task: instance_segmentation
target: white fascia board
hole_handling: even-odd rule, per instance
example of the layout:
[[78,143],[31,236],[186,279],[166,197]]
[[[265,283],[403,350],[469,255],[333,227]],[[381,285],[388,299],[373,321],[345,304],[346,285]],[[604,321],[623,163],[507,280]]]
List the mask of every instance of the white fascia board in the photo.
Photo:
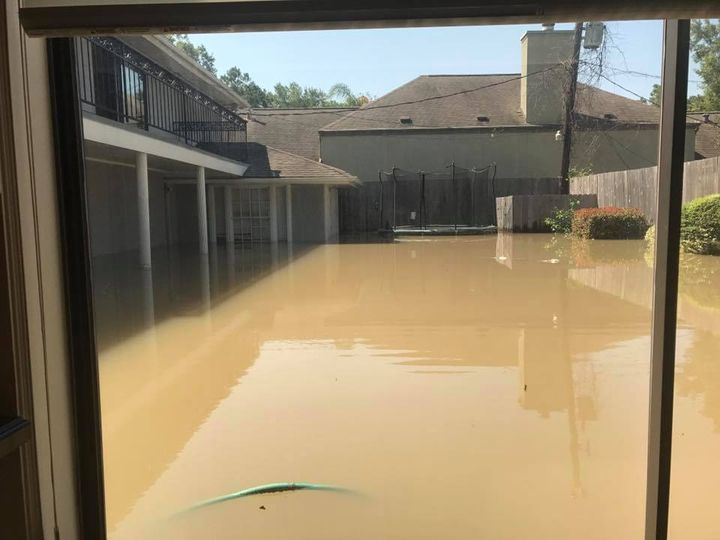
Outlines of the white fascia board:
[[107,122],[84,115],[83,120],[84,139],[106,145],[149,154],[155,156],[205,168],[210,170],[233,175],[242,176],[250,166],[245,163],[225,158],[185,145],[162,140],[147,134],[141,130],[136,131],[115,125],[111,122]]

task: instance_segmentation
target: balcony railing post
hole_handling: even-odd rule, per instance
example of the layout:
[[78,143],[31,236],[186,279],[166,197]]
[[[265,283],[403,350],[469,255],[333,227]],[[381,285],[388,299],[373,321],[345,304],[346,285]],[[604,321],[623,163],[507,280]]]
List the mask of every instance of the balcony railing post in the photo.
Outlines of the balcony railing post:
[[142,81],[143,95],[143,126],[145,131],[149,131],[149,115],[148,84],[147,86],[148,79],[145,74],[140,74],[140,80]]

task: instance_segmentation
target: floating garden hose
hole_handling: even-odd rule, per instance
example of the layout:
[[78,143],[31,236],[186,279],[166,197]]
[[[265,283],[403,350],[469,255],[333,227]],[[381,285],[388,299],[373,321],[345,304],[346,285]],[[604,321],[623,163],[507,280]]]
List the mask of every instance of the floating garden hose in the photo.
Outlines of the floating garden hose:
[[239,498],[242,498],[254,495],[275,493],[288,491],[307,490],[336,492],[339,493],[354,493],[350,490],[345,488],[325,484],[303,483],[272,483],[249,488],[236,492],[202,501],[191,506],[185,510],[186,512],[223,502]]

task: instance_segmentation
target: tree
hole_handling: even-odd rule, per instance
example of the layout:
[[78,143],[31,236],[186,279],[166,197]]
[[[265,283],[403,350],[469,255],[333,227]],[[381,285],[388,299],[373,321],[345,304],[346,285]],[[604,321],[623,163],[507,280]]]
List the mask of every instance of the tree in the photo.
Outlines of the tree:
[[653,86],[648,100],[650,104],[654,105],[659,107],[661,103],[661,84],[654,84]]
[[244,98],[251,107],[270,107],[272,100],[272,96],[251,79],[249,74],[243,72],[237,67],[232,67],[224,74],[220,78],[224,83]]
[[[705,97],[696,95],[694,96],[688,96],[687,103],[687,110],[691,112],[705,110]],[[643,100],[643,102],[651,104],[658,107],[661,105],[662,88],[660,84],[654,84],[649,97],[647,100]]]
[[345,100],[339,104],[347,107],[362,106],[366,104],[370,101],[367,96],[354,94],[348,85],[344,83],[337,83],[332,86],[328,92],[328,96],[332,98],[339,97]]
[[326,93],[320,89],[312,87],[301,87],[297,82],[292,82],[287,85],[280,83],[276,84],[272,93],[272,106],[284,108],[307,108],[333,106],[328,104],[328,97]]
[[702,79],[701,87],[703,91],[699,105],[705,110],[720,110],[720,22],[707,20],[692,20],[691,25],[691,47],[693,58],[698,65],[697,73]]
[[[295,81],[288,84],[277,83],[272,91],[266,90],[253,81],[248,73],[235,66],[229,69],[219,77],[223,82],[246,100],[251,107],[315,108],[320,107],[338,107],[361,106],[369,102],[369,97],[362,95],[357,95],[352,92],[348,85],[341,83],[336,84],[327,92],[315,87],[303,87]],[[169,36],[171,43],[185,52],[198,64],[217,76],[217,70],[214,55],[208,51],[204,45],[196,45],[191,42],[186,34],[177,34]],[[342,101],[334,99],[339,97]]]
[[[720,110],[720,23],[707,20],[692,20],[691,25],[691,48],[694,60],[698,65],[696,72],[702,79],[701,86],[702,94],[688,97],[687,105],[688,111]],[[656,106],[660,106],[662,91],[661,84],[654,84],[650,96],[646,101]]]
[[194,45],[189,39],[187,34],[175,34],[168,37],[172,44],[182,50],[192,58],[195,62],[215,75],[217,75],[217,69],[215,66],[215,58],[213,54],[208,51],[204,45]]

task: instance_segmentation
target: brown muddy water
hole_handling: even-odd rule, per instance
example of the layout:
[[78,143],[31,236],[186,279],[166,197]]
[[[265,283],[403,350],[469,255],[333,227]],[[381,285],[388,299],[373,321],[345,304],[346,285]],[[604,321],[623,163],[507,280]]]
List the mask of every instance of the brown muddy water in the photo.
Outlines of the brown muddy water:
[[[107,258],[95,260],[108,526],[113,540],[128,539],[579,539],[639,539],[643,536],[651,276],[642,241],[576,243],[543,235],[500,236],[388,243],[330,245],[299,249],[213,251],[207,264],[188,254],[157,254],[151,280],[127,262]],[[716,519],[720,478],[720,258],[698,257],[684,259],[680,304],[670,536],[675,539],[720,539],[720,521]],[[254,496],[180,514],[188,506],[205,499],[270,482],[318,482],[350,488],[358,495],[303,491]]]

